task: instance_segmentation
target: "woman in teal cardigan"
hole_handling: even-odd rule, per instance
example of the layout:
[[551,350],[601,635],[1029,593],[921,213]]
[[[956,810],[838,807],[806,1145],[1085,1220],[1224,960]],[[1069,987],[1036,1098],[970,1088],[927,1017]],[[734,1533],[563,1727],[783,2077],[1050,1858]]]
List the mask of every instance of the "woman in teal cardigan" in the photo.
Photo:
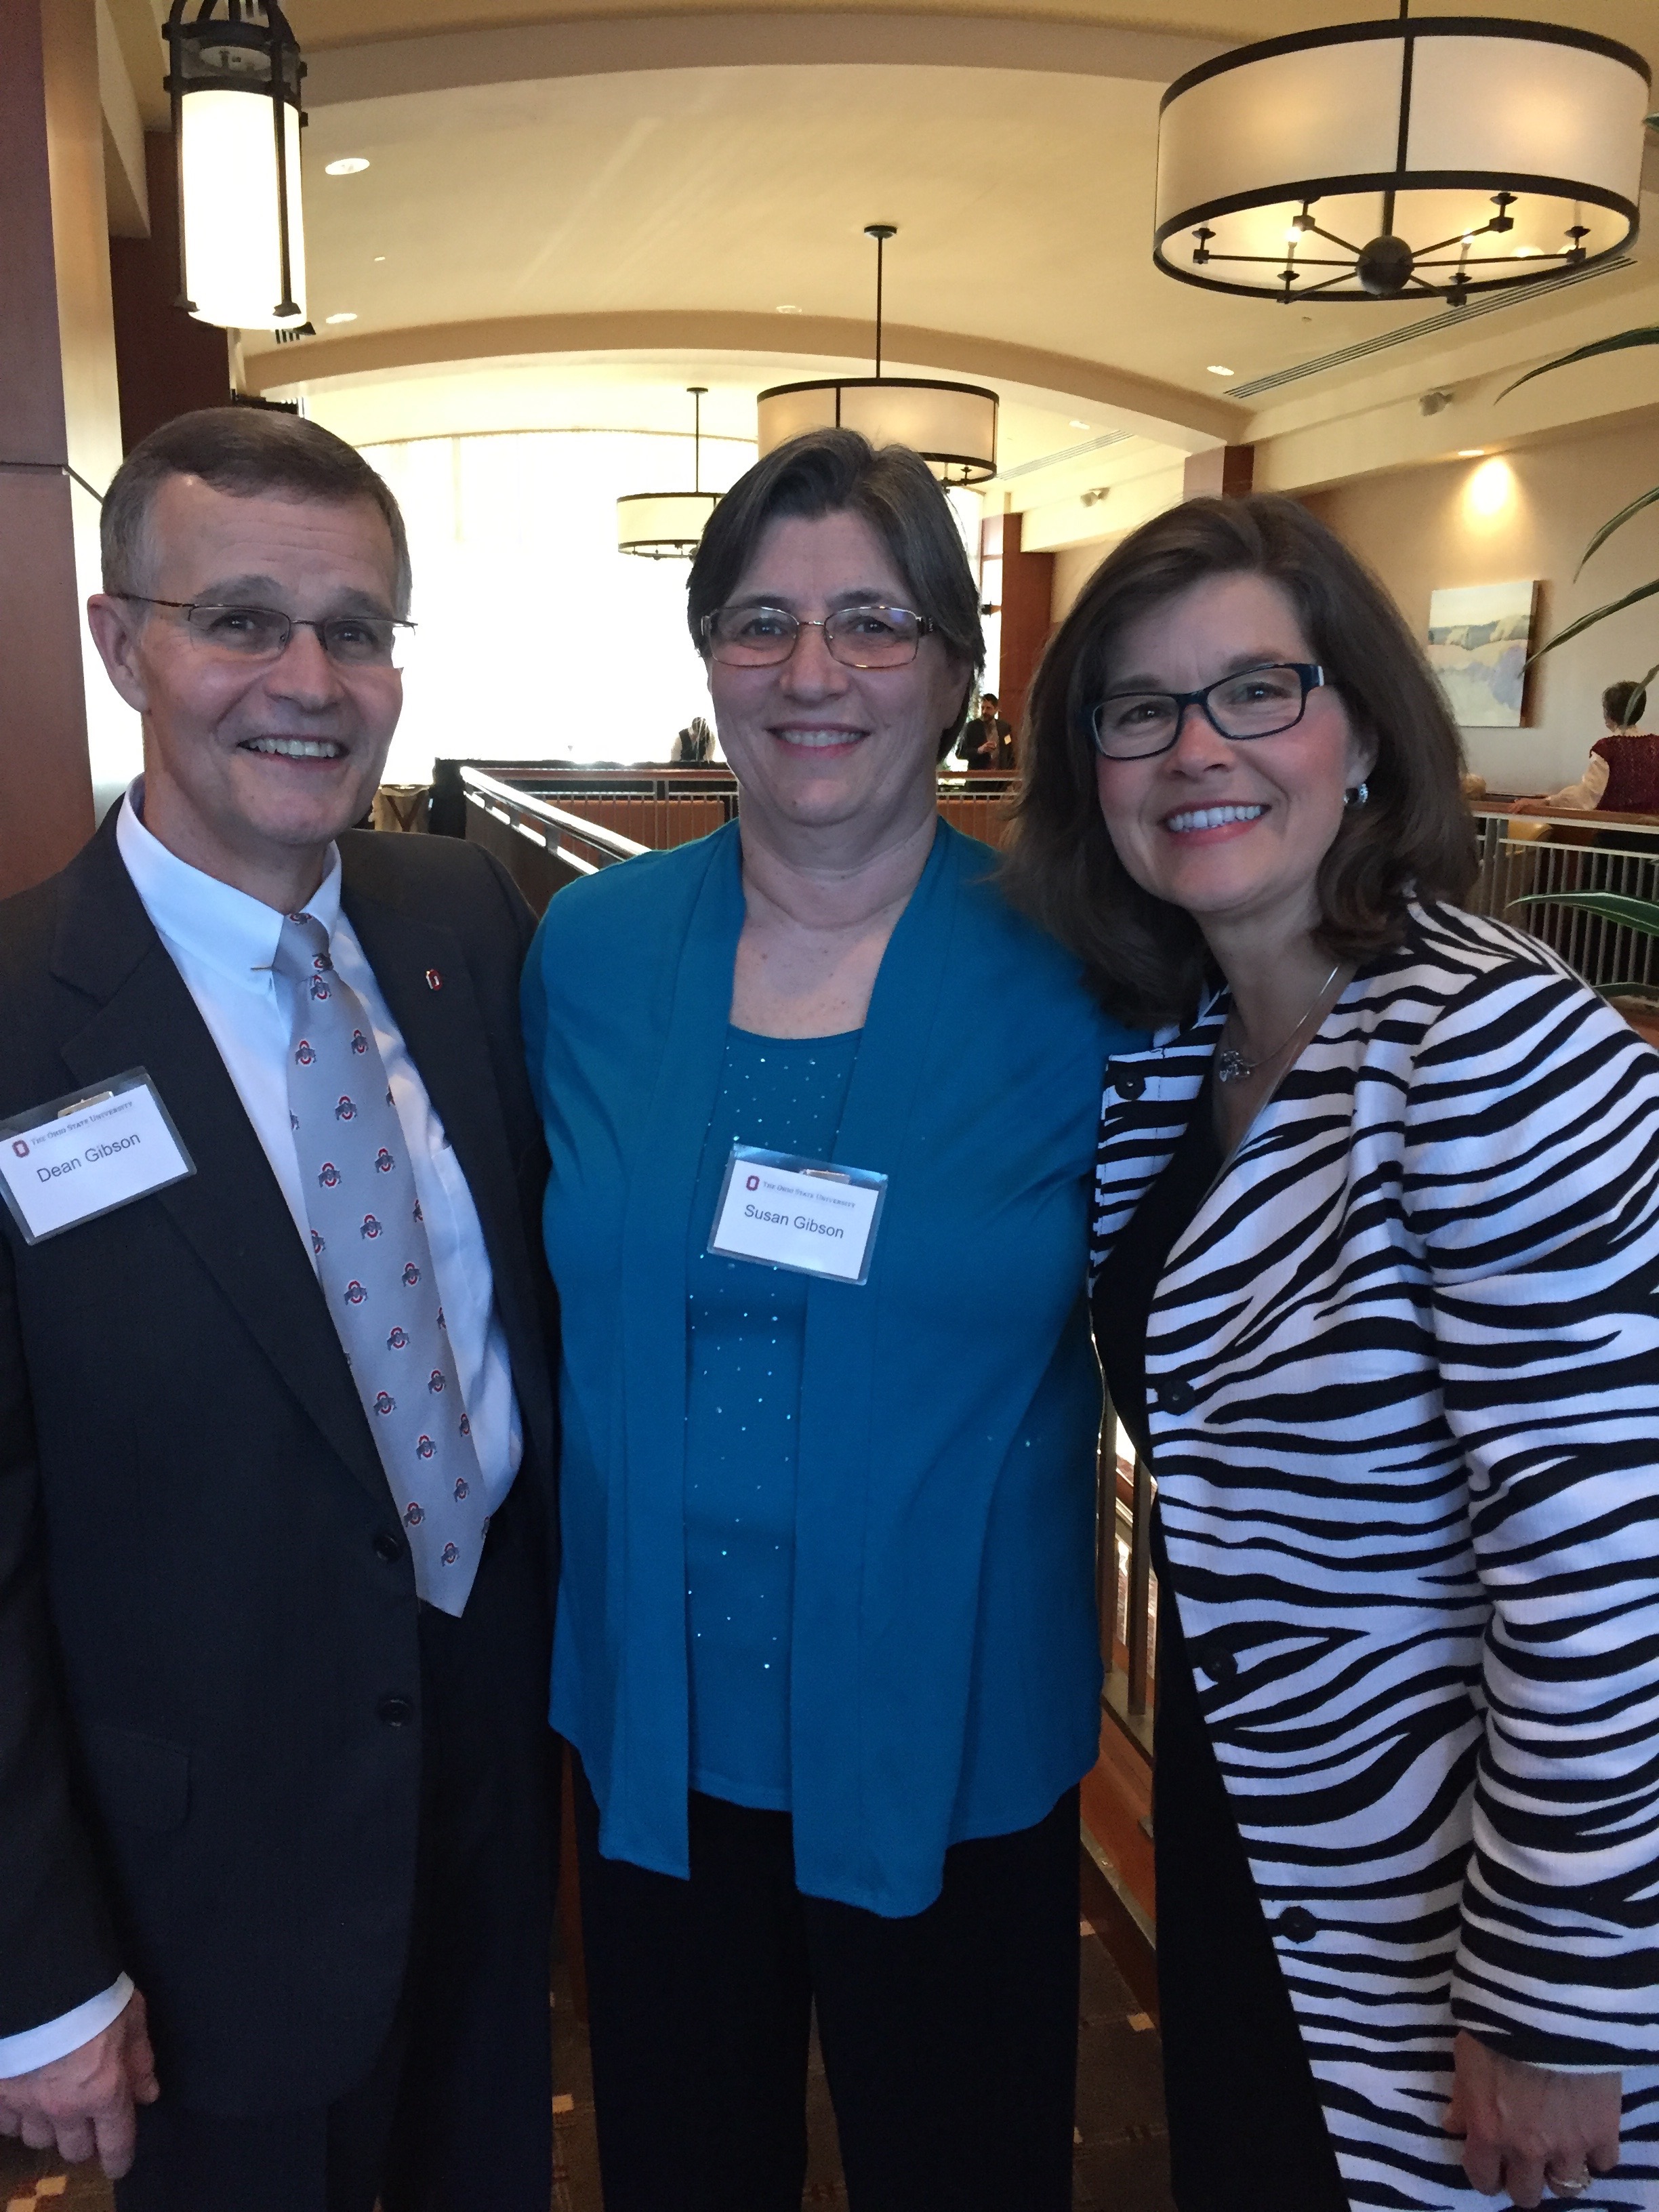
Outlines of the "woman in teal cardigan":
[[806,2045],[815,2007],[854,2211],[1057,2212],[1069,2203],[1077,1991],[1077,1783],[1096,1757],[1100,1671],[1091,1571],[1099,1384],[1083,1302],[1094,1133],[1106,1057],[1131,1042],[1082,988],[1075,962],[1002,902],[986,848],[938,821],[935,768],[960,725],[982,650],[973,579],[944,495],[916,456],[836,430],[803,438],[762,459],[715,510],[690,574],[689,613],[741,797],[741,825],[603,872],[552,902],[526,973],[526,1029],[552,1160],[544,1231],[562,1309],[563,1546],[551,1720],[574,1747],[598,2117],[607,2212],[798,2212],[805,2172]]

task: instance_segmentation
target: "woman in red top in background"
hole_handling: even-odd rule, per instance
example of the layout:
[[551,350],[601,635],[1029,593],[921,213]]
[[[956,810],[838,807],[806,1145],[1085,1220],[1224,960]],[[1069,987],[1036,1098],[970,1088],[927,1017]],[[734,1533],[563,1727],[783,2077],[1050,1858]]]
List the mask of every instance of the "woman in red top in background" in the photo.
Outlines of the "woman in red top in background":
[[1583,776],[1577,782],[1547,796],[1516,800],[1513,811],[1519,814],[1553,813],[1570,810],[1659,814],[1659,735],[1634,728],[1646,713],[1647,697],[1645,684],[1628,679],[1613,683],[1604,690],[1601,702],[1607,733],[1593,746]]

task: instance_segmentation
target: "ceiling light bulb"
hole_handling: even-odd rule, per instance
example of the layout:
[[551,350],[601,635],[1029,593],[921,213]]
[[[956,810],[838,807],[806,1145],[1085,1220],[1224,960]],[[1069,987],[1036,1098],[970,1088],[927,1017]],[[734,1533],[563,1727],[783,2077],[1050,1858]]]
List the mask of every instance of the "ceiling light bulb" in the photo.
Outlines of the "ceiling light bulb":
[[351,311],[341,311],[327,315],[325,319],[325,325],[335,325],[352,323],[358,319],[357,314]]
[[325,173],[331,176],[349,176],[366,171],[371,165],[367,157],[348,156],[328,162],[325,166]]
[[1207,365],[1206,373],[1218,376],[1231,377],[1237,374],[1236,370],[1231,366],[1215,363]]

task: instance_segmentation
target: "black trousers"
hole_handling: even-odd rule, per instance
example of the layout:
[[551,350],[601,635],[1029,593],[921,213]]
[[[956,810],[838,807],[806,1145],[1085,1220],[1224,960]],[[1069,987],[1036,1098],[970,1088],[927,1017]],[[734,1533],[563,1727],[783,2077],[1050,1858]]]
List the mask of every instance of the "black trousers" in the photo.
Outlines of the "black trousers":
[[553,1738],[506,1711],[501,1663],[526,1617],[516,1611],[503,1638],[484,1609],[542,1606],[539,1564],[509,1500],[496,1518],[466,1613],[459,1620],[422,1605],[419,1620],[423,1709],[422,1796],[416,1899],[404,1990],[389,2036],[368,2079],[327,2106],[252,2118],[200,2112],[163,2098],[140,2113],[135,2166],[115,2191],[118,2212],[373,2212],[378,2197],[384,2212],[548,2212],[552,2176],[550,1966],[553,1834]]
[[691,1878],[683,1881],[599,1856],[597,1808],[577,1761],[577,1820],[598,2136],[606,2212],[799,2212],[806,2165],[805,2091],[811,2021],[815,2007],[852,2212],[1064,2212],[1070,2205],[1079,2000],[1079,1825],[1074,1789],[1034,1828],[957,1844],[946,1854],[943,1895],[922,1914],[897,1920],[803,1894],[795,1887],[790,1818],[695,1795],[690,1800]]
[[1154,1828],[1158,1911],[1158,1970],[1173,2191],[1180,2212],[1348,2212],[1349,2203],[1291,2001],[1200,1705],[1172,1587],[1165,1572],[1159,1620]]

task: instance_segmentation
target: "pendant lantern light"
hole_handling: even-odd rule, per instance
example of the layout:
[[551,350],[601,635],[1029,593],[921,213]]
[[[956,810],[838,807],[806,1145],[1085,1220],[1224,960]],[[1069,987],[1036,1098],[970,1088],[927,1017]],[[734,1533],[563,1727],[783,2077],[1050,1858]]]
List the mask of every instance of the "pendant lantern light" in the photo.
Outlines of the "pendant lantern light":
[[693,556],[720,495],[702,492],[700,483],[701,400],[708,387],[686,387],[694,399],[694,488],[690,492],[645,493],[621,495],[617,501],[618,549],[623,553],[655,559]]
[[173,0],[166,30],[179,207],[180,305],[204,322],[229,328],[286,330],[306,322],[306,276],[300,163],[301,91],[306,65],[278,0]]
[[1411,18],[1404,0],[1395,20],[1351,23],[1238,47],[1188,72],[1168,88],[1160,108],[1153,259],[1170,276],[1216,290],[1287,301],[1439,297],[1458,306],[1474,293],[1536,283],[1620,252],[1636,235],[1650,72],[1637,52],[1599,34],[1541,23],[1471,15]]
[[874,445],[899,444],[914,449],[946,485],[982,484],[996,473],[997,393],[983,387],[944,380],[886,377],[882,374],[884,257],[885,243],[896,234],[896,226],[877,222],[865,227],[877,247],[874,376],[793,383],[762,391],[757,398],[759,451],[763,455],[795,436],[833,426],[859,430]]

